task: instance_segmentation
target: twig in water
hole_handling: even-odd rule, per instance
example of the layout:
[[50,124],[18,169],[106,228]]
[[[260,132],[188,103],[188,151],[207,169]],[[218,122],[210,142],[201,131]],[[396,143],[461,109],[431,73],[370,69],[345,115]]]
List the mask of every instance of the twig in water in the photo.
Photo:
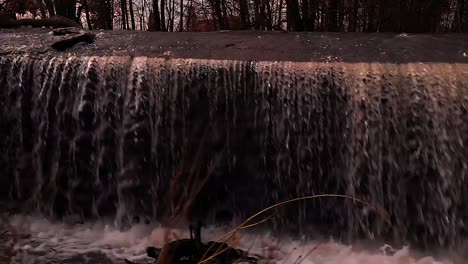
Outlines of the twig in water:
[[174,236],[175,240],[180,240],[180,238],[177,234],[176,232],[172,232],[173,236]]
[[302,259],[298,258],[298,262],[294,264],[299,264],[303,262],[307,257],[321,245],[320,241],[319,243],[310,250],[308,252]]
[[9,233],[9,231],[5,231],[0,234],[0,238],[4,237],[5,236]]

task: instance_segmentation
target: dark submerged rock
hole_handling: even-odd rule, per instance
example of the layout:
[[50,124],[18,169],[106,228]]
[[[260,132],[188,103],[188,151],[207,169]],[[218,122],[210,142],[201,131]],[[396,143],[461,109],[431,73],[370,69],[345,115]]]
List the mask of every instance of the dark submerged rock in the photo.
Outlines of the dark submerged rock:
[[[211,256],[216,256],[206,262],[207,263],[216,263],[221,264],[245,262],[256,263],[258,259],[248,256],[248,253],[239,249],[234,248],[225,243],[215,242],[209,242],[200,246],[197,240],[189,239],[181,239],[166,244],[160,251],[156,263],[159,264],[187,264],[191,263],[195,264],[207,259]],[[155,248],[151,248],[150,252],[154,253]],[[148,256],[153,257],[153,255],[148,254]]]
[[159,255],[161,251],[162,250],[154,247],[147,247],[146,252],[148,257],[155,258],[153,259],[158,259]]

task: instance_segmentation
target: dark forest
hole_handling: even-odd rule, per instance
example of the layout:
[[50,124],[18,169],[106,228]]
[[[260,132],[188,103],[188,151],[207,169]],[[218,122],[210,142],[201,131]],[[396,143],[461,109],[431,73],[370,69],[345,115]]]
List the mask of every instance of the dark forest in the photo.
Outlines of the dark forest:
[[468,32],[468,0],[253,0],[87,0],[0,0],[0,13],[3,19],[35,18],[40,19],[56,16],[66,17],[80,23],[88,29],[123,30],[176,31],[253,30],[274,30],[336,32],[398,32],[419,33]]

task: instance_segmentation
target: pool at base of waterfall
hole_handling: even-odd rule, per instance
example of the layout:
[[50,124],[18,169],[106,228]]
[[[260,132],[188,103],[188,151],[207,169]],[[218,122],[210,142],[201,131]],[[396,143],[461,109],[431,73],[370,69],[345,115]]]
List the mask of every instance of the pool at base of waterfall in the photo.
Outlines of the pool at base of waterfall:
[[[52,263],[76,264],[80,263],[99,264],[112,264],[125,263],[125,259],[138,263],[152,263],[156,260],[146,256],[146,246],[160,247],[171,240],[188,237],[188,231],[179,229],[168,229],[156,224],[141,224],[135,225],[123,231],[115,227],[112,221],[96,221],[92,223],[78,224],[69,224],[62,222],[55,222],[41,217],[33,216],[15,215],[3,219],[3,223],[0,228],[0,263],[40,264]],[[268,261],[262,263],[344,264],[463,264],[463,259],[453,253],[441,254],[417,252],[409,247],[396,249],[384,244],[372,250],[367,246],[359,245],[345,245],[332,240],[310,241],[300,241],[285,237],[276,237],[267,232],[243,231],[238,237],[236,245],[254,255],[265,257]],[[203,231],[204,240],[217,240],[230,229],[221,228],[209,227]]]

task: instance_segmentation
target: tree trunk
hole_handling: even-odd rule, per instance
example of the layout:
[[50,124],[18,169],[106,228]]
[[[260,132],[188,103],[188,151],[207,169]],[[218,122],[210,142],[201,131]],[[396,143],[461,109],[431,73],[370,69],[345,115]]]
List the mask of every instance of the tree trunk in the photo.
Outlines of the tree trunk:
[[245,30],[248,29],[249,22],[248,11],[248,5],[247,0],[239,0],[239,13],[241,25],[241,29]]
[[287,8],[287,24],[288,30],[298,31],[302,31],[303,29],[302,25],[303,25],[300,14],[299,9],[299,5],[297,0],[286,0]]
[[161,0],[160,4],[161,20],[160,19],[161,23],[161,29],[162,31],[166,31],[166,24],[165,11],[166,3],[165,5],[165,0]]
[[318,5],[317,0],[303,0],[302,12],[304,25],[303,26],[305,31],[314,31],[315,29],[315,23]]
[[225,28],[223,29],[229,29],[229,23],[227,9],[227,5],[226,0],[221,0],[222,2],[222,11],[224,22]]
[[167,24],[167,30],[168,32],[172,32],[173,30],[173,20],[172,5],[174,0],[167,0],[169,1],[165,3],[167,4],[166,8],[167,20],[166,18]]
[[368,13],[368,22],[366,30],[368,32],[374,32],[376,31],[375,20],[375,0],[368,0],[368,7],[367,5]]
[[145,11],[145,7],[144,3],[141,7],[141,9],[138,14],[139,23],[140,27],[141,32],[142,31],[144,30],[145,20],[145,15],[144,17]]
[[89,30],[93,30],[90,16],[89,4],[88,6],[88,0],[83,0],[83,5],[85,10],[85,14],[88,27]]
[[79,17],[78,19],[76,9],[77,1],[75,0],[55,0],[55,5],[56,15],[66,17],[73,20],[77,22],[79,22]]
[[328,11],[328,31],[333,32],[338,32],[339,30],[339,16],[338,18],[339,11],[338,13],[339,5],[339,0],[331,0],[330,5]]
[[94,15],[91,18],[94,30],[95,29],[99,29],[112,30],[113,28],[113,4],[112,0],[94,1],[92,1],[86,0],[87,4],[92,11]]
[[175,20],[175,2],[177,1],[173,0],[170,0],[172,1],[171,6],[171,32],[175,31],[174,30]]
[[159,9],[158,0],[153,0],[152,3],[152,11],[150,14],[148,31],[161,31],[161,23]]
[[124,30],[128,29],[127,24],[128,26],[127,17],[126,0],[121,0],[120,2],[121,6],[121,10],[122,24],[122,29]]
[[131,21],[132,30],[136,30],[135,16],[134,11],[133,4],[133,0],[129,0],[129,9]]
[[107,9],[106,16],[107,20],[106,24],[106,28],[110,30],[113,30],[114,26],[114,0],[106,0]]
[[344,32],[344,21],[345,13],[344,4],[344,0],[339,0],[339,4],[338,11],[339,12],[338,17],[338,26],[339,32]]
[[351,32],[357,32],[358,30],[358,20],[359,4],[359,0],[354,0],[352,12],[352,16],[351,20],[349,24],[350,25],[349,30]]
[[49,17],[55,16],[55,11],[54,2],[53,4],[52,0],[44,0],[44,3],[49,14]]
[[282,15],[283,7],[283,0],[279,0],[278,9],[278,19],[276,27],[279,29],[280,29],[282,25],[282,21],[283,13]]
[[223,30],[227,29],[223,15],[223,13],[221,5],[221,0],[210,0],[211,5],[218,24],[221,30]]
[[186,26],[186,30],[189,31],[193,30],[193,27],[191,26],[192,20],[193,15],[195,14],[193,10],[193,0],[190,0],[189,9],[188,7],[187,13]]
[[302,3],[302,18],[304,25],[304,30],[308,31],[310,30],[309,27],[308,23],[310,18],[309,17],[309,10],[310,12],[309,5],[310,4],[309,1],[311,0],[303,0]]
[[[46,11],[45,6],[42,2],[42,0],[39,4],[38,2],[39,9],[41,16],[42,19],[46,19],[47,18],[47,14]],[[1,6],[0,8],[1,10]]]
[[103,11],[102,9],[102,15],[104,23],[104,29],[113,30],[114,28],[114,0],[105,0],[103,5],[104,9]]
[[271,6],[271,0],[265,0],[266,2],[266,9],[267,7],[266,16],[266,26],[267,30],[273,30],[273,20],[272,16],[273,14]]
[[181,32],[183,31],[183,27],[184,23],[183,24],[184,12],[184,5],[183,0],[180,0],[180,16],[179,21],[180,19],[179,24],[179,31]]
[[260,23],[259,6],[259,1],[254,1],[254,29],[256,30],[260,29]]
[[264,30],[266,29],[266,21],[267,17],[266,10],[266,1],[268,0],[261,0],[260,8],[259,12],[261,25],[261,29]]
[[465,0],[461,0],[462,2],[462,6],[461,10],[462,14],[462,21],[463,25],[462,28],[462,32],[464,32],[468,33],[468,2]]

